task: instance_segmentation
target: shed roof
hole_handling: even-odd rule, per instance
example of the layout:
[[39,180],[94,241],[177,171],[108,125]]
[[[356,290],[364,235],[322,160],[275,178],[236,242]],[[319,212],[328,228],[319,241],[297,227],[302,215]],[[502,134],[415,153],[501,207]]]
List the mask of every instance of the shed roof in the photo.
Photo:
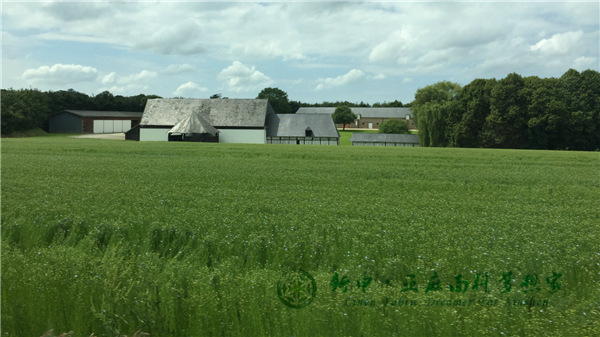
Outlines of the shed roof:
[[189,115],[182,120],[172,128],[170,129],[168,133],[198,134],[207,134],[216,135],[219,131],[207,122],[198,112],[194,112]]
[[362,142],[385,143],[410,143],[419,144],[419,139],[418,135],[410,134],[390,134],[368,133],[353,133],[350,139],[350,142]]
[[53,116],[63,113],[67,113],[82,117],[105,118],[112,118],[116,117],[123,118],[141,118],[143,113],[141,112],[114,111],[101,111],[79,110],[64,110],[57,113],[53,114]]
[[[412,115],[411,108],[399,107],[368,108],[360,107],[351,107],[351,111],[356,114],[361,116],[360,118],[406,118],[406,115]],[[333,114],[336,108],[334,107],[301,107],[295,114]]]
[[267,117],[267,136],[272,137],[306,137],[306,129],[310,129],[315,137],[326,137],[339,138],[339,133],[330,115],[308,114],[272,114]]
[[266,114],[273,113],[273,110],[266,99],[149,99],[146,104],[145,110],[140,125],[145,126],[174,126],[193,113],[199,113],[202,118],[215,128],[224,127],[265,127]]

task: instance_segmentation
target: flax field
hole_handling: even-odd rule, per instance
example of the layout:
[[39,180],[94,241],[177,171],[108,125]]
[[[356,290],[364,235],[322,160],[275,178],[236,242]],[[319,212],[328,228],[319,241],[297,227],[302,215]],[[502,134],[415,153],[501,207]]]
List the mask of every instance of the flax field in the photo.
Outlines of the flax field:
[[39,137],[24,139],[1,139],[1,336],[110,336],[343,336],[600,336],[600,153],[574,152],[439,148],[409,148],[132,142],[60,137]]

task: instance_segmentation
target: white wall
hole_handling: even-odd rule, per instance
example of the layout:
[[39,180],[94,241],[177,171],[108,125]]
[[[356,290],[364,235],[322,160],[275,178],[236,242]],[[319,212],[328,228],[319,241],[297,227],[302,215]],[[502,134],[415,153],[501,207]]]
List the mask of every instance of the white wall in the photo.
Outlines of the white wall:
[[140,128],[140,141],[168,141],[168,133],[166,133],[170,130],[166,128],[159,129],[151,128]]
[[[219,130],[219,143],[251,143],[266,144],[266,130],[245,130],[226,129],[222,130]],[[140,131],[140,141],[168,141],[168,133],[169,129],[141,128]]]
[[118,133],[128,131],[131,127],[131,120],[93,120],[93,133]]
[[219,135],[219,143],[251,143],[266,144],[266,130],[263,129],[259,130],[247,130],[225,129],[221,129]]

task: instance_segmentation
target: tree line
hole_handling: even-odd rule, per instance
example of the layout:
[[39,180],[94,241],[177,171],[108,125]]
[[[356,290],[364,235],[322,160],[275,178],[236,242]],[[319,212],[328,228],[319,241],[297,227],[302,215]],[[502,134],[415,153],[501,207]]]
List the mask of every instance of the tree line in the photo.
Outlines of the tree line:
[[37,128],[48,130],[48,123],[50,115],[65,110],[125,111],[143,112],[147,99],[161,97],[154,95],[139,95],[127,97],[112,94],[106,91],[94,96],[89,96],[71,89],[67,90],[43,92],[37,89],[1,89],[1,132],[5,134]]
[[[375,103],[371,105],[362,101],[357,103],[346,101],[325,101],[321,103],[309,103],[293,100],[289,100],[288,95],[286,92],[278,88],[269,87],[264,89],[258,94],[257,99],[268,99],[275,112],[279,114],[284,114],[295,113],[302,107],[339,107],[343,106],[350,107],[407,107],[410,105],[404,105],[401,101],[395,100],[391,102]],[[219,94],[216,94],[210,97],[220,98]]]
[[492,79],[476,79],[464,87],[454,83],[444,81],[419,89],[412,104],[412,108],[418,127],[421,146],[502,148],[525,149],[577,150],[598,150],[600,146],[600,73],[592,70],[578,71],[570,69],[559,78],[523,77],[515,72],[500,80]]

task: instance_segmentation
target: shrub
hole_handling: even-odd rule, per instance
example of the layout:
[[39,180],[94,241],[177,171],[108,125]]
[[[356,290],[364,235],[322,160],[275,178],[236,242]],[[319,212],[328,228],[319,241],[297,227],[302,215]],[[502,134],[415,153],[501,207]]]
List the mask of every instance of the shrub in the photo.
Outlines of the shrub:
[[403,120],[399,120],[393,119],[384,122],[380,124],[379,129],[379,133],[404,134],[408,134],[410,133],[407,122]]

